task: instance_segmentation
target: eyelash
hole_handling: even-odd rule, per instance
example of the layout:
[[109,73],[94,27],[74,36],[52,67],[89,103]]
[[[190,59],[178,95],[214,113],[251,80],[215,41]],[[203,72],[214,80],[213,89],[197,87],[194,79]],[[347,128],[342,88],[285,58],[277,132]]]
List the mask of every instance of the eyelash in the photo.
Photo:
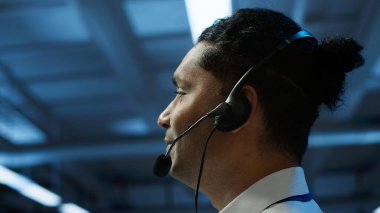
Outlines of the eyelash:
[[181,91],[178,91],[178,90],[174,92],[175,94],[181,97],[181,96],[186,95],[186,93]]

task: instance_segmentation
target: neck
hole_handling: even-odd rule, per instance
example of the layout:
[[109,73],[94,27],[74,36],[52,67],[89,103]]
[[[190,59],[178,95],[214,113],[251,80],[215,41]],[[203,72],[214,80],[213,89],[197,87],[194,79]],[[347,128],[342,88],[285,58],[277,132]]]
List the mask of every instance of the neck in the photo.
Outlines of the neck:
[[[218,169],[212,169],[211,174],[205,174],[204,181],[201,185],[201,189],[210,199],[213,206],[220,211],[229,203],[240,194],[252,185],[261,179],[275,172],[286,168],[298,166],[297,160],[289,160],[289,158],[277,153],[254,153],[254,151],[249,151],[245,147],[245,151],[241,150],[233,153],[223,153],[224,156],[229,156],[224,158],[224,162],[218,162],[224,166]],[[233,147],[232,150],[238,149],[240,147]],[[235,156],[234,153],[241,153]]]

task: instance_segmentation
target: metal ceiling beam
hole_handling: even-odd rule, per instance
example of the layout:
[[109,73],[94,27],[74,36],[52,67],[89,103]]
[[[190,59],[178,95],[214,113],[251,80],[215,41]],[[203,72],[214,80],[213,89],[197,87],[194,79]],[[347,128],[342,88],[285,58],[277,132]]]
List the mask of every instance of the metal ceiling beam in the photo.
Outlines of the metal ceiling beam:
[[[360,173],[358,178],[359,180],[359,182],[360,184],[358,188],[362,191],[365,190],[371,190],[378,194],[380,193],[380,181],[379,183],[380,177],[380,159],[377,159],[379,160],[373,162],[372,167],[369,168],[368,171],[364,171],[361,175]],[[376,147],[377,151],[379,151],[380,149],[379,147]]]
[[[118,157],[135,159],[137,157],[150,157],[155,156],[164,152],[166,147],[162,140],[162,135],[149,138],[132,138],[128,140],[111,142],[107,141],[90,143],[74,143],[76,142],[60,144],[36,145],[25,147],[21,147],[2,149],[0,153],[0,164],[11,167],[24,167],[45,164],[65,162],[88,159],[113,159]],[[356,144],[351,141],[347,141],[347,133],[340,134],[342,137],[328,135],[324,136],[320,133],[317,135],[311,135],[312,141],[310,148],[326,147],[326,140],[334,140],[334,146],[351,146]],[[368,145],[367,136],[362,136],[363,141],[358,137],[356,145]],[[316,165],[312,172],[318,171],[321,167],[323,163]],[[380,143],[380,139],[378,140],[370,140],[371,144]],[[326,158],[330,153],[326,152]]]
[[58,138],[58,135],[62,127],[62,126],[58,119],[55,117],[53,115],[47,107],[41,103],[35,100],[23,83],[18,80],[12,73],[10,69],[4,64],[0,61],[0,72],[5,80],[5,82],[2,82],[3,86],[3,91],[8,91],[3,94],[0,94],[16,111],[18,111],[43,131],[44,131],[48,138],[53,140]]
[[86,145],[82,143],[81,145],[74,144],[66,145],[57,145],[53,144],[48,146],[35,146],[21,147],[16,149],[2,150],[0,153],[0,164],[5,166],[17,168],[20,167],[27,167],[45,164],[51,164],[65,162],[65,163],[76,160],[91,159],[105,159],[122,157],[125,158],[132,158],[148,156],[154,156],[160,154],[165,151],[165,146],[162,140],[153,140],[150,139],[146,140],[134,140],[138,142],[111,142],[88,144]]
[[377,12],[380,5],[380,2],[377,0],[366,0],[364,4],[364,2],[356,2],[359,4],[363,4],[362,10],[360,12],[359,19],[357,19],[356,28],[354,38],[358,39],[361,41],[365,41],[367,38],[369,34],[367,33],[369,32],[372,25],[368,23],[371,23],[376,22],[376,17],[378,13]]
[[117,79],[122,81],[120,83],[126,87],[126,94],[129,97],[136,97],[137,92],[141,92],[143,88],[142,71],[143,63],[141,59],[143,55],[138,46],[138,41],[135,37],[131,26],[122,8],[122,1],[118,0],[109,1],[103,0],[75,0],[75,4],[79,10],[85,22],[93,40],[104,53],[115,70]]
[[48,41],[46,42],[34,42],[23,44],[13,44],[2,46],[0,46],[0,55],[13,56],[26,56],[30,55],[49,54],[58,52],[73,51],[77,51],[78,49],[89,48],[93,48],[94,45],[90,42],[77,41],[57,42]]
[[[91,196],[97,200],[97,205],[101,205],[103,201],[107,201],[112,200],[111,194],[109,192],[109,187],[107,186],[105,181],[99,180],[92,170],[85,167],[86,166],[80,166],[71,164],[67,166],[60,167],[62,176],[62,185],[66,186],[70,186],[74,192],[80,190],[82,194],[84,190],[86,194],[86,198]],[[64,198],[71,197],[71,195],[63,193],[62,196]],[[73,186],[78,186],[74,188]],[[80,188],[77,187],[80,186]]]
[[63,6],[67,3],[63,0],[57,0],[53,1],[49,0],[41,0],[37,1],[9,1],[0,3],[0,11],[2,15],[7,14],[11,14],[15,12],[18,12],[28,10],[40,9],[42,8],[47,9],[59,7]]

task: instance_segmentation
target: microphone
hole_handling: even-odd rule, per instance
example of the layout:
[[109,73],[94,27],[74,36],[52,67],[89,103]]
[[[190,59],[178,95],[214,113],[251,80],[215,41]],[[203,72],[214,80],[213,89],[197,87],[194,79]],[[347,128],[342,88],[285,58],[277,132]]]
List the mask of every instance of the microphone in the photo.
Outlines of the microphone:
[[159,176],[157,177],[162,177],[166,176],[169,172],[172,164],[171,157],[166,154],[162,154],[158,156],[154,164],[153,171],[154,175]]
[[168,174],[170,170],[172,165],[172,161],[170,156],[170,152],[174,146],[179,140],[190,132],[193,128],[197,126],[204,120],[209,117],[215,117],[220,115],[224,112],[230,109],[230,107],[228,103],[222,102],[224,103],[221,103],[216,107],[212,110],[203,116],[194,123],[187,129],[176,138],[171,144],[169,148],[166,152],[165,154],[162,154],[158,156],[154,164],[153,168],[153,172],[156,176],[160,177],[164,177]]

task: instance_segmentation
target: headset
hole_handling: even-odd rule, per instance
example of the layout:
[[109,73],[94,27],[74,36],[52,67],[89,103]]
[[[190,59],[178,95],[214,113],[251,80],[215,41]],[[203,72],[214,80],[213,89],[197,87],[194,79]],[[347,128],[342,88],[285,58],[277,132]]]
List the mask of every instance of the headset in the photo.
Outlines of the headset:
[[174,146],[182,137],[186,135],[195,127],[200,123],[207,118],[214,118],[214,125],[217,130],[224,132],[232,131],[238,128],[247,121],[251,112],[250,102],[248,100],[241,92],[242,87],[247,84],[247,80],[254,74],[254,71],[259,69],[265,64],[277,53],[296,41],[304,38],[308,38],[314,40],[314,42],[318,43],[317,39],[308,32],[304,30],[302,30],[286,39],[280,44],[269,54],[256,64],[250,67],[237,82],[229,94],[225,102],[221,103],[194,123],[174,140],[165,154],[161,154],[156,160],[153,168],[153,172],[156,176],[161,177],[165,176],[169,173],[172,163],[169,154]]

